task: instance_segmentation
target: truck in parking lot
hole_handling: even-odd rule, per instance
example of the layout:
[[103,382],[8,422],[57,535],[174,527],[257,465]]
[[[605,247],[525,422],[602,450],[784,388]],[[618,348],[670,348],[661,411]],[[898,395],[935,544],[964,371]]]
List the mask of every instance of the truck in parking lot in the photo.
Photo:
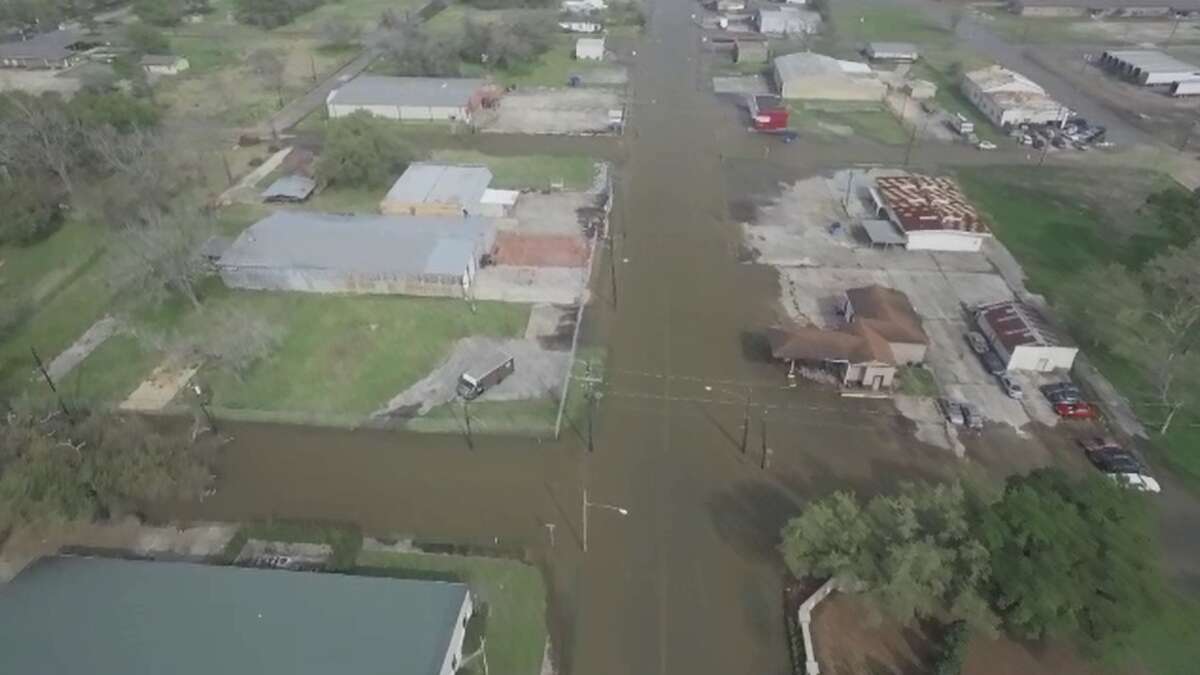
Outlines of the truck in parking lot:
[[515,361],[513,357],[498,350],[493,350],[475,359],[474,364],[462,373],[459,378],[456,389],[459,396],[465,400],[473,400],[493,386],[499,383],[515,371]]

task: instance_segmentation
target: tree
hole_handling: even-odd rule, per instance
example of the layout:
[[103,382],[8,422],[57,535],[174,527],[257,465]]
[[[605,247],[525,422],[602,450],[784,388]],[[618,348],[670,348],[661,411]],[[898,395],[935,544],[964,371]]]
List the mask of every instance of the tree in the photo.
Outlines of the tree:
[[235,0],[234,6],[237,19],[244,23],[268,29],[278,27],[289,23],[298,16],[323,4],[323,0]]
[[1152,610],[1162,591],[1162,582],[1157,572],[1156,549],[1150,535],[1153,525],[1144,497],[1097,476],[1074,482],[1058,469],[1044,469],[1009,479],[1002,497],[983,513],[977,530],[989,553],[991,568],[990,596],[994,607],[1011,633],[1030,638],[1053,636],[1075,637],[1094,644],[1117,639],[1133,630]]
[[111,280],[117,288],[136,291],[160,300],[165,292],[173,291],[184,297],[196,308],[202,307],[196,286],[199,280],[209,274],[211,270],[198,254],[200,246],[212,236],[214,229],[210,216],[195,208],[178,207],[171,212],[149,206],[144,206],[138,214],[123,225],[115,242],[110,271]]
[[140,20],[148,24],[164,27],[174,26],[179,24],[189,9],[189,3],[185,0],[134,0],[134,12]]
[[332,49],[344,49],[354,46],[360,39],[362,31],[361,26],[340,17],[333,17],[322,24],[318,30],[319,39],[324,47]]
[[72,98],[67,105],[68,112],[77,120],[86,135],[90,135],[103,128],[109,128],[125,133],[140,129],[150,129],[156,127],[161,119],[160,111],[151,102],[133,97],[120,91],[81,92]]
[[990,630],[994,622],[981,591],[988,577],[987,551],[969,532],[974,505],[960,486],[905,484],[896,496],[877,496],[862,507],[852,493],[841,493],[810,503],[799,516],[788,523],[783,532],[782,552],[790,571],[797,576],[840,577],[853,584],[861,584],[875,604],[900,621],[947,615]]
[[386,185],[406,169],[414,155],[410,147],[398,138],[392,126],[388,121],[373,117],[364,111],[358,111],[348,116],[331,121],[325,143],[316,166],[316,177],[324,183],[350,187],[380,187]]
[[133,50],[140,54],[170,54],[170,44],[168,39],[161,31],[146,23],[131,23],[126,29],[126,38]]
[[[1126,326],[1137,322],[1146,303],[1145,294],[1137,277],[1124,266],[1116,263],[1094,265],[1086,268],[1059,289],[1056,304],[1061,306],[1065,318],[1073,333],[1080,341],[1089,343],[1093,346],[1111,350],[1119,343]],[[1106,303],[1095,303],[1096,293],[1099,288],[1104,288]]]
[[275,91],[279,107],[283,107],[283,89],[285,82],[285,65],[282,59],[276,52],[266,49],[260,49],[251,53],[247,58],[247,62],[251,70],[266,87]]
[[69,197],[74,195],[73,175],[79,163],[79,152],[83,131],[78,119],[69,114],[60,97],[52,95],[34,97],[19,91],[0,96],[0,166],[21,167],[31,173],[51,172],[60,182]]
[[382,43],[384,67],[388,74],[410,76],[457,76],[461,70],[456,46],[450,39],[441,39],[430,36],[426,29],[418,24],[404,24],[401,29],[386,36]]
[[1129,355],[1142,362],[1151,376],[1159,402],[1167,411],[1159,431],[1165,435],[1178,411],[1193,402],[1194,394],[1200,384],[1200,356],[1193,350],[1200,335],[1200,243],[1199,239],[1184,248],[1171,247],[1150,261],[1144,273],[1150,290],[1147,311],[1151,324],[1137,334],[1138,340]]
[[52,233],[61,222],[61,208],[62,196],[52,182],[40,177],[20,175],[7,180],[0,179],[0,204],[4,204],[4,214],[0,221],[0,245],[8,244],[25,245],[38,241]]
[[477,21],[468,17],[464,20],[462,41],[459,53],[463,60],[506,69],[517,67],[529,63],[548,50],[552,43],[555,26],[552,15],[540,13],[525,14],[513,20],[488,22]]

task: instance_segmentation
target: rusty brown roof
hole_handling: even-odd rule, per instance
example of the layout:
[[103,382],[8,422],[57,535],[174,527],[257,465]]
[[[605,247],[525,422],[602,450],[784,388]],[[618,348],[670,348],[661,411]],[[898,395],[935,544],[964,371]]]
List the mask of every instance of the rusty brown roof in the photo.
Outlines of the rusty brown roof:
[[825,361],[843,361],[851,363],[876,363],[895,364],[895,359],[887,340],[862,322],[854,321],[843,330],[829,330],[811,326],[795,327],[775,327],[767,330],[767,338],[773,357],[784,360]]
[[875,179],[875,189],[884,205],[891,211],[897,224],[907,232],[927,230],[949,230],[985,234],[990,233],[974,206],[969,202],[955,181],[948,177],[934,177],[916,174],[911,175],[879,177]]
[[863,322],[890,342],[928,344],[928,339],[921,325],[921,320],[905,294],[897,290],[876,285],[846,290],[846,295],[853,311],[853,316]]
[[1067,346],[1059,335],[1050,328],[1040,313],[1029,305],[1015,301],[1005,301],[977,307],[979,321],[988,325],[997,338],[1010,354],[1016,347],[1024,345],[1037,346]]

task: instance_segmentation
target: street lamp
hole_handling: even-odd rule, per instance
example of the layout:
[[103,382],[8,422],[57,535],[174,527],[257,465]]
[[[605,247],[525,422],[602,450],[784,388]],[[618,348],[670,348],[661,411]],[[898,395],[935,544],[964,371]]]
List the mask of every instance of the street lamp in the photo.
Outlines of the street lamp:
[[582,549],[585,554],[588,549],[588,512],[589,508],[593,508],[609,510],[617,513],[622,516],[629,516],[629,511],[622,507],[602,503],[590,502],[587,495],[587,491],[585,488],[582,493]]

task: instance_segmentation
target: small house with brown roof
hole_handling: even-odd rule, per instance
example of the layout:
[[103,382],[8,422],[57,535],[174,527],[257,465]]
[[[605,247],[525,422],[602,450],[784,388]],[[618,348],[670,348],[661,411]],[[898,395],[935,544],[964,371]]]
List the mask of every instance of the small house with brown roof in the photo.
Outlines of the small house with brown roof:
[[979,251],[985,239],[991,236],[989,228],[952,178],[911,174],[878,177],[869,191],[877,217],[889,220],[904,236],[906,249],[913,250],[956,251]]
[[905,294],[897,290],[877,285],[848,289],[844,295],[841,309],[848,323],[861,322],[887,341],[896,365],[909,365],[923,363],[926,354],[928,338],[922,327],[920,318]]
[[891,387],[896,373],[895,359],[887,340],[862,321],[855,321],[840,329],[832,330],[809,326],[767,329],[767,339],[773,357],[788,364],[790,375],[800,367],[815,367],[833,376],[844,386],[878,388]]

